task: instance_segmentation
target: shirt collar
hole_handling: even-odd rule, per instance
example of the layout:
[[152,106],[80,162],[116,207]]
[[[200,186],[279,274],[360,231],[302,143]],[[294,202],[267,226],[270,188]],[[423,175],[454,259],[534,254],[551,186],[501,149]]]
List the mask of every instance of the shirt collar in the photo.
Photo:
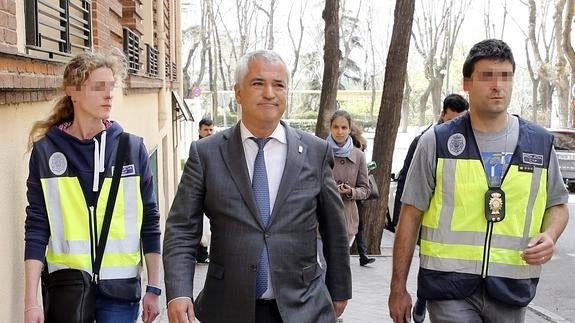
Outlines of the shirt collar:
[[[287,144],[286,132],[285,128],[282,124],[281,122],[280,122],[269,137],[273,138],[283,144]],[[252,137],[256,137],[251,133],[243,123],[244,122],[240,122],[240,128],[242,143],[245,143],[245,141]]]

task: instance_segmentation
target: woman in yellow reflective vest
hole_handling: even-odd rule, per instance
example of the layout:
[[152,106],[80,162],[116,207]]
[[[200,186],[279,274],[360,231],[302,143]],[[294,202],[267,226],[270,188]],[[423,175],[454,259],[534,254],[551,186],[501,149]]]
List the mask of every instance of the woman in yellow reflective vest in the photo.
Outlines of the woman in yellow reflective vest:
[[[43,322],[45,314],[37,299],[38,286],[43,269],[49,274],[62,270],[77,269],[92,275],[94,250],[102,225],[119,138],[124,131],[117,122],[109,120],[115,89],[119,87],[126,73],[123,60],[115,53],[86,53],[74,57],[65,68],[63,79],[64,96],[58,101],[49,117],[34,124],[29,137],[30,155],[25,228],[25,323]],[[115,205],[96,290],[95,315],[97,323],[114,322],[136,322],[141,298],[140,275],[143,253],[146,261],[148,285],[143,299],[142,320],[151,323],[159,313],[160,230],[158,212],[147,151],[140,136],[128,135],[129,147],[124,161]],[[61,308],[62,313],[72,313],[76,308]]]

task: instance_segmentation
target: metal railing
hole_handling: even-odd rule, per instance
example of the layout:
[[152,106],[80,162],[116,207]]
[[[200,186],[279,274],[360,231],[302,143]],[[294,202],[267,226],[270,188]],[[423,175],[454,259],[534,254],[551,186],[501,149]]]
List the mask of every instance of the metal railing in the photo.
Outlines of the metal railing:
[[140,55],[139,36],[137,35],[127,27],[123,27],[123,46],[124,52],[127,58],[128,68],[128,72],[131,73],[137,74],[140,68]]
[[146,44],[147,60],[147,71],[146,71],[148,75],[153,77],[157,77],[159,73],[158,68],[158,51],[149,44]]
[[52,59],[56,56],[68,57],[83,51],[91,49],[91,0],[25,0],[24,6],[25,12],[26,48],[28,54],[34,54]]

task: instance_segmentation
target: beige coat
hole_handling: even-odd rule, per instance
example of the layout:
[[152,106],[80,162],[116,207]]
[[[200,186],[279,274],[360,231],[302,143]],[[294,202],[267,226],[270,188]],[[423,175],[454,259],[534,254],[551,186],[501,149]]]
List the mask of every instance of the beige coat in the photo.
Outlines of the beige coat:
[[333,170],[333,176],[337,183],[345,183],[352,187],[352,192],[351,196],[342,195],[341,197],[344,203],[345,211],[347,233],[350,240],[354,237],[358,230],[359,217],[356,200],[363,200],[367,198],[370,191],[366,161],[364,153],[359,149],[353,146],[353,149],[348,157],[335,157],[335,162]]

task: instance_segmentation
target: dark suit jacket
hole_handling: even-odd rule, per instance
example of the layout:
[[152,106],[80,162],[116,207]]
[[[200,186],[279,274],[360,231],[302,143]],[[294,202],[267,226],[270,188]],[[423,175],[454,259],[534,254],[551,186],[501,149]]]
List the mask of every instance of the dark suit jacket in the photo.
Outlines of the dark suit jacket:
[[[256,265],[265,242],[268,249],[271,279],[280,313],[284,322],[303,323],[336,322],[331,300],[346,300],[351,298],[351,276],[343,205],[331,173],[333,165],[332,150],[324,140],[285,125],[288,149],[284,172],[267,229],[263,227],[252,192],[238,123],[234,127],[199,141],[194,142],[166,223],[163,257],[167,300],[183,296],[192,297],[195,260],[193,256],[202,234],[202,213],[210,219],[211,231],[210,261],[204,288],[193,303],[197,317],[204,323],[254,322]],[[317,227],[323,239],[325,257],[327,262],[326,283],[321,278],[322,271],[317,262]]]

